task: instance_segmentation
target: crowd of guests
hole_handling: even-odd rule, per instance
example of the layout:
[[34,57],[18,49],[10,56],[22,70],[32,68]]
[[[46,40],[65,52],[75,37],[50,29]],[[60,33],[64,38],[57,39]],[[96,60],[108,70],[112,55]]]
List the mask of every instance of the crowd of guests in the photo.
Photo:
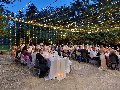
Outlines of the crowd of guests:
[[119,70],[120,58],[120,48],[118,48],[115,50],[114,48],[110,47],[103,47],[102,45],[100,46],[92,46],[90,45],[86,46],[88,45],[82,46],[83,45],[79,46],[76,50],[77,54],[76,55],[76,60],[77,60],[81,62],[91,63],[96,64],[99,68],[101,70],[107,70],[109,68],[113,70],[115,69]]
[[120,58],[120,48],[115,49],[111,47],[104,47],[101,45],[102,46],[86,45],[54,45],[56,44],[50,45],[46,45],[42,43],[34,45],[27,45],[23,44],[20,46],[13,46],[11,53],[11,55],[13,58],[17,58],[17,60],[20,60],[20,63],[29,67],[29,68],[33,67],[37,69],[36,74],[38,74],[40,77],[42,74],[42,77],[46,75],[49,71],[50,66],[48,64],[47,56],[52,56],[57,53],[59,56],[64,57],[69,57],[71,59],[76,60],[80,62],[90,63],[95,65],[101,70],[107,70],[109,68],[113,70],[117,69],[118,70],[119,70]]

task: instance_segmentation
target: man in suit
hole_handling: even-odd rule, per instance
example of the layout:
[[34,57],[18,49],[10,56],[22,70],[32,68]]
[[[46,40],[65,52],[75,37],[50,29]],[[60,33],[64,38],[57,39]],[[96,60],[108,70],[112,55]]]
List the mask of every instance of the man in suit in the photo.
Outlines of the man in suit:
[[82,62],[86,62],[89,63],[88,54],[87,46],[85,45],[84,49],[82,49],[80,50],[81,56],[81,60]]

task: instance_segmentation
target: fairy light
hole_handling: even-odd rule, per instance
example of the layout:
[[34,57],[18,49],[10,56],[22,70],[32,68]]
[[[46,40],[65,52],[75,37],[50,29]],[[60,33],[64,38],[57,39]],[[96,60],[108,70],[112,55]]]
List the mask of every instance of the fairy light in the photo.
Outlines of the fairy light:
[[26,44],[26,31],[24,29],[24,38],[23,43]]
[[38,29],[36,32],[36,44],[38,41],[38,36],[37,38],[38,34]]
[[[90,31],[91,33],[100,31],[95,28],[99,28],[99,26],[97,25],[93,26],[90,25],[93,24],[94,25],[94,23],[91,23],[91,17],[88,16],[90,15],[85,15],[88,17],[86,17],[88,20],[88,24],[87,26],[85,22],[83,22],[85,20],[82,20],[82,24],[83,25],[77,25],[75,22],[75,26],[72,22],[71,24],[69,21],[65,22],[69,25],[63,26],[59,26],[59,28],[56,24],[56,26],[53,26],[53,22],[51,25],[48,23],[45,24],[35,23],[34,20],[30,21],[26,22],[28,21],[25,22],[24,20],[24,23],[31,25],[32,25],[35,26],[33,25],[39,26],[45,28],[49,28],[50,31],[52,29],[57,30],[61,30],[65,31],[68,30],[66,31],[77,32],[84,32],[82,31],[87,32],[89,32],[89,29],[92,29],[92,31]],[[110,22],[117,23],[113,20],[107,20],[103,22],[103,20],[104,20],[106,19],[102,19],[102,15],[103,16],[108,13],[110,14],[107,14],[112,16],[112,11],[116,11],[112,9],[112,10],[107,11],[103,13],[99,14],[98,18],[97,16],[99,24],[103,26],[104,25],[106,24],[104,23],[112,23]],[[54,19],[48,19],[44,20],[43,18],[46,18],[44,17],[39,19],[41,20],[41,19],[45,22],[53,20],[56,20]],[[72,11],[68,11],[70,12],[63,14],[58,17],[56,17],[56,19],[62,16],[66,15]],[[15,20],[19,22],[23,22],[23,20],[22,20],[15,18]],[[108,30],[103,28],[109,28],[107,25],[101,28],[105,29],[102,31],[106,30]],[[51,13],[49,18],[53,15],[56,15],[53,13]],[[62,20],[58,20],[60,21],[56,21],[58,22],[62,22]],[[70,27],[72,26],[73,27],[74,25],[74,28],[71,29]],[[102,11],[104,8],[101,8]],[[95,9],[92,9],[89,11],[93,10]],[[111,29],[109,31],[113,29],[111,27]],[[114,4],[117,3],[116,1]],[[57,12],[56,10],[55,14]],[[108,7],[107,4],[106,6]],[[71,21],[70,18],[69,20]],[[70,24],[67,23],[69,22]],[[119,22],[118,20],[117,22]],[[81,28],[83,29],[80,29]]]
[[14,41],[14,45],[16,45],[16,31],[17,27],[16,26],[16,21],[15,24],[15,30],[14,31],[15,35],[14,33],[15,38]]
[[20,46],[22,43],[21,32],[21,24],[20,27]]
[[28,33],[29,43],[30,45],[30,24],[29,26]]
[[33,35],[32,39],[33,37],[32,41],[33,40],[32,42],[34,42],[34,31],[35,27],[33,25],[33,29],[31,30],[33,30],[32,35],[33,33],[32,37]]

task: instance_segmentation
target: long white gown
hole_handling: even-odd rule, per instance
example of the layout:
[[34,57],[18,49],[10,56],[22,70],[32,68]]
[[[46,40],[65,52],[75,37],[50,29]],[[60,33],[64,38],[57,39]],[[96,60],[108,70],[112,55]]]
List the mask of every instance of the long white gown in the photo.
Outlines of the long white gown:
[[105,56],[104,52],[103,54],[102,52],[100,56],[101,64],[100,69],[105,70],[107,69],[106,61]]

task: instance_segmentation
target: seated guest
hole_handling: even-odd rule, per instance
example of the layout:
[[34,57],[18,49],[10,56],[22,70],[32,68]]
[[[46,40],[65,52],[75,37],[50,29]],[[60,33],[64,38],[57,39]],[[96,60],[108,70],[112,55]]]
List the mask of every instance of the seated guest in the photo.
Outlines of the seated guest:
[[25,44],[22,44],[21,47],[21,52],[25,46]]
[[29,57],[30,61],[32,61],[32,56],[31,55],[32,51],[32,47],[28,46],[25,48],[27,49],[25,54]]
[[16,52],[16,58],[20,57],[19,58],[21,57],[17,55],[21,52],[21,50],[20,46],[18,46]]
[[96,51],[96,47],[92,46],[92,47],[88,49],[90,49],[89,52],[90,63],[94,64],[92,65],[97,65],[99,67],[101,63],[100,60],[99,55],[100,57],[100,55],[99,51]]
[[35,50],[35,47],[33,43],[32,45],[32,49]]
[[23,48],[21,54],[22,52],[22,58],[25,59],[21,62],[24,62],[22,63],[26,65],[26,63],[29,68],[30,66],[31,61],[32,62],[31,50],[31,48],[29,52],[28,50],[28,46],[26,44]]
[[32,46],[28,46],[27,50],[29,53],[33,53],[32,52],[33,47]]
[[40,45],[40,49],[44,49],[44,44],[42,43],[40,43],[39,47]]
[[69,57],[72,58],[74,58],[73,53],[74,55],[74,48],[71,44],[69,50],[70,54]]
[[119,60],[117,55],[116,55],[115,51],[111,51],[109,57],[109,64],[111,69],[114,70],[112,69],[117,69],[118,63],[119,65]]
[[78,46],[74,45],[73,47],[72,54],[73,59],[78,59],[79,60],[76,54],[77,49],[75,48]]
[[56,52],[56,47],[58,47],[54,44],[50,47],[53,48]]
[[80,56],[81,52],[80,54],[81,48],[81,46],[77,47],[76,46],[76,51],[75,52],[76,56],[76,60],[79,60]]
[[27,47],[26,44],[23,48],[22,46],[22,54],[26,52],[27,52]]
[[92,47],[92,50],[90,52],[90,58],[93,59],[97,56],[97,53],[95,47]]
[[63,57],[68,57],[69,52],[68,51],[68,47],[69,46],[65,45],[63,47]]
[[35,49],[33,53],[32,54],[32,65],[35,66],[36,54],[39,53],[39,49],[36,49],[36,46]]
[[59,56],[61,56],[61,45],[58,45],[57,50]]
[[87,46],[85,46],[83,50],[82,48],[80,51],[81,55],[81,60],[82,62],[86,62],[89,63],[88,54]]
[[47,61],[41,54],[41,52],[40,54],[41,50],[39,53],[36,54],[35,67],[35,68],[39,69],[40,73],[39,71],[39,77],[43,77],[46,76],[47,72],[48,72],[49,68],[47,65]]
[[40,45],[36,44],[36,48],[40,49]]

